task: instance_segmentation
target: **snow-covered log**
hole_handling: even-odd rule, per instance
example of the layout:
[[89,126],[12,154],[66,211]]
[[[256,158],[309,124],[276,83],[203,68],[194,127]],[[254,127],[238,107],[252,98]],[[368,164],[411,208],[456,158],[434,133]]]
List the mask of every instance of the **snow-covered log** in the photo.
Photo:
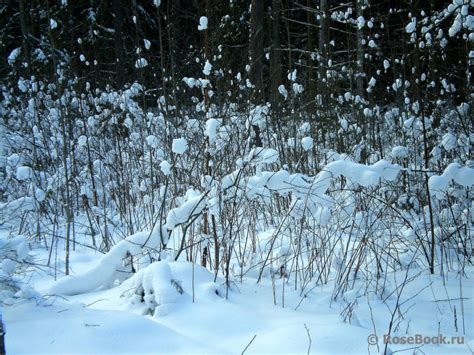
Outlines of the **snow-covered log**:
[[74,295],[89,292],[100,287],[111,285],[115,280],[115,274],[117,269],[121,267],[123,259],[128,255],[137,255],[141,254],[144,248],[153,249],[158,249],[162,238],[167,238],[167,230],[163,225],[161,231],[158,223],[152,232],[144,231],[136,233],[124,239],[114,246],[109,252],[104,255],[92,269],[82,274],[64,277],[54,284],[48,291],[53,294]]

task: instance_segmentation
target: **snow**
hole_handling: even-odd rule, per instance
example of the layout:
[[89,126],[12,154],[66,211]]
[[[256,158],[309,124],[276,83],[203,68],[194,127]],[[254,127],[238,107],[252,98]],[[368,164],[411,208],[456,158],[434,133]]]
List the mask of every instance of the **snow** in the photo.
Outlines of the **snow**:
[[369,108],[364,108],[363,112],[365,117],[372,117],[373,115],[373,111]]
[[25,239],[21,238],[20,237],[16,244],[16,250],[17,260],[20,261],[24,261],[28,258],[30,250],[28,243]]
[[56,29],[58,25],[56,21],[55,20],[51,18],[50,21],[50,28],[52,29]]
[[27,180],[33,177],[33,171],[30,167],[26,166],[21,166],[17,168],[16,173],[16,178],[19,180]]
[[[9,275],[13,273],[16,269],[16,263],[12,260],[7,258],[5,259],[4,259],[1,265],[1,272],[2,272],[7,275]],[[1,277],[1,273],[0,275]]]
[[295,95],[297,95],[301,94],[304,90],[303,86],[302,85],[297,83],[293,83],[292,88],[293,88],[293,93],[294,91]]
[[305,137],[301,139],[301,144],[304,150],[307,151],[311,150],[313,146],[313,139],[310,137]]
[[455,18],[451,26],[448,31],[449,36],[452,37],[456,36],[460,31],[462,27],[462,20],[460,12]]
[[28,196],[26,196],[4,203],[0,203],[0,210],[4,209],[6,212],[6,209],[11,209],[11,210],[27,212],[28,211],[33,211],[36,209],[37,205],[33,198]]
[[167,161],[165,160],[160,163],[160,169],[163,173],[163,174],[167,176],[170,175],[171,171],[171,164]]
[[289,78],[287,79],[293,82],[296,81],[297,75],[297,69],[294,70],[290,73],[289,73],[287,77]]
[[151,42],[147,39],[142,40],[144,41],[144,45],[147,50],[149,50],[151,47]]
[[249,128],[252,126],[257,126],[261,128],[259,129],[264,129],[266,125],[266,114],[267,116],[269,110],[267,106],[263,106],[259,105],[250,110],[250,114],[246,122],[246,127]]
[[21,52],[21,47],[20,47],[13,49],[10,53],[7,60],[9,65],[13,65],[18,57],[20,56]]
[[211,72],[212,68],[212,66],[208,60],[206,60],[206,62],[204,66],[203,71],[204,75],[209,76]]
[[413,18],[411,22],[407,25],[405,29],[407,33],[411,34],[412,33],[416,30],[416,18]]
[[208,27],[208,18],[205,16],[201,16],[199,20],[198,30],[201,31],[206,30]]
[[136,60],[135,64],[135,68],[139,69],[144,68],[148,66],[148,61],[144,58],[140,58]]
[[38,202],[40,202],[44,201],[46,197],[46,193],[41,189],[36,187],[34,190],[34,194],[35,198]]
[[[7,353],[24,353],[34,351],[40,353],[64,353],[66,348],[78,353],[197,353],[241,353],[255,336],[246,353],[250,354],[271,353],[307,353],[309,348],[308,332],[312,343],[310,354],[366,354],[369,349],[375,353],[378,347],[366,344],[368,336],[374,333],[373,324],[377,325],[378,344],[383,349],[382,337],[388,331],[383,326],[390,317],[390,308],[377,297],[369,297],[370,307],[358,289],[348,290],[341,299],[328,306],[333,290],[330,285],[317,286],[301,295],[284,279],[276,277],[273,284],[268,279],[258,284],[250,275],[229,290],[229,300],[225,299],[226,290],[220,277],[214,284],[214,275],[197,264],[193,267],[190,262],[155,262],[122,284],[111,289],[56,300],[47,306],[37,305],[34,301],[18,303],[4,308],[4,320],[7,326],[6,341]],[[416,317],[410,317],[402,324],[406,327],[392,334],[436,336],[439,332],[438,323],[432,321],[441,308],[447,317],[450,308],[442,300],[444,295],[432,292],[440,287],[448,292],[454,305],[459,306],[459,284],[455,277],[443,286],[441,278],[423,274],[416,281],[407,285],[401,301],[411,308]],[[432,344],[422,346],[425,353],[468,354],[470,350],[464,345],[441,345]],[[341,319],[338,311],[350,302],[357,302],[353,315],[352,324]],[[168,309],[163,315],[159,312],[149,313],[149,305],[136,294],[137,288],[145,286],[145,295],[153,307],[159,303],[158,309]],[[473,312],[471,302],[465,302],[466,329],[471,329]],[[442,335],[457,335],[452,324],[441,328]],[[464,295],[472,294],[474,286],[465,284]],[[182,295],[170,284],[173,280],[181,286]],[[403,278],[403,273],[388,279],[390,283]],[[403,349],[406,345],[390,345],[392,351]],[[289,249],[282,244],[278,254],[283,254]],[[466,335],[465,342],[469,344],[472,336]],[[28,334],[28,342],[24,341],[23,334]]]
[[278,161],[278,153],[275,149],[256,147],[258,148],[253,148],[248,155],[246,159],[247,161],[252,162],[256,164],[270,164],[274,163]]
[[150,135],[145,138],[145,139],[148,145],[152,148],[156,149],[158,147],[159,143],[159,141],[157,137],[153,135]]
[[147,307],[147,311],[152,313],[156,317],[167,315],[172,306],[178,298],[179,292],[173,285],[172,275],[170,267],[166,261],[162,261],[158,262],[155,262],[139,272],[126,283],[133,283],[136,295],[140,295]]
[[[136,233],[124,239],[118,243],[107,253],[101,257],[95,265],[84,273],[65,277],[59,280],[48,289],[48,293],[52,294],[67,295],[74,295],[89,292],[95,290],[100,287],[108,287],[114,284],[117,278],[116,272],[122,265],[122,260],[128,255],[137,255],[142,253],[142,249],[144,247],[154,249],[158,247],[162,239],[168,232],[163,228],[160,234],[160,227],[158,222],[153,231],[144,231]],[[144,248],[143,252],[147,252]]]
[[206,206],[207,200],[205,193],[201,194],[188,190],[187,197],[186,201],[178,207],[171,209],[168,213],[166,220],[166,226],[168,230],[173,230],[175,227],[188,221],[194,216],[200,215],[203,210]]
[[407,148],[403,146],[396,146],[392,148],[391,155],[395,158],[405,158],[408,156],[409,152],[408,148]]
[[87,144],[87,137],[85,135],[81,135],[80,137],[79,135],[78,142],[78,146],[81,147],[85,147]]
[[324,190],[327,190],[329,183],[329,176],[343,176],[360,185],[366,187],[372,186],[378,184],[381,180],[394,181],[401,170],[400,166],[396,164],[392,164],[385,160],[381,160],[370,166],[368,166],[346,160],[338,160],[327,164],[323,171],[318,174],[315,179],[315,183],[319,183],[324,186]]
[[[216,2],[212,18],[201,16],[209,11],[195,1],[183,14],[160,8],[161,0],[141,2],[125,16],[124,40],[142,23],[143,31],[127,47],[128,65],[122,88],[87,70],[100,71],[113,80],[115,65],[93,50],[95,44],[114,37],[113,17],[102,23],[94,6],[88,6],[73,38],[67,38],[62,30],[66,0],[60,0],[42,14],[38,4],[42,37],[32,40],[28,62],[18,25],[6,29],[4,61],[10,70],[2,84],[0,146],[0,315],[5,315],[7,353],[215,353],[380,354],[411,353],[470,353],[474,346],[473,266],[472,261],[474,162],[472,155],[472,101],[466,86],[469,80],[468,62],[473,59],[474,17],[468,0],[452,0],[429,11],[429,2],[421,2],[416,10],[409,2],[381,7],[366,1],[328,4],[328,19],[314,0],[306,10],[301,2],[282,2],[281,15],[306,22],[305,13],[322,26],[327,19],[331,29],[324,59],[316,41],[305,41],[304,23],[292,24],[289,38],[283,28],[280,47],[275,49],[267,35],[262,53],[264,82],[273,84],[259,89],[246,54],[254,10],[248,2]],[[383,344],[383,336],[389,332],[393,335],[464,335],[465,345]],[[170,51],[162,48],[159,21],[167,38],[170,24],[191,24]],[[283,55],[280,77],[272,77],[274,53]],[[264,31],[271,35],[271,1],[266,1]],[[413,65],[417,48],[426,55],[420,72]],[[416,99],[420,86],[426,94],[427,113]],[[55,37],[53,53],[48,47],[47,32]],[[375,332],[377,344],[367,344],[367,337]],[[209,34],[213,38],[205,52],[202,45]],[[311,69],[318,84],[308,86]],[[67,66],[70,59],[79,66]]]
[[472,187],[474,184],[474,169],[470,168],[466,166],[462,166],[457,163],[451,163],[444,171],[442,175],[434,175],[429,178],[428,184],[431,194],[435,197],[439,199],[443,198],[448,190],[449,184],[453,181],[462,186],[468,188]]
[[222,119],[220,119],[211,118],[206,121],[206,126],[205,135],[208,137],[211,144],[215,142],[216,140],[217,132],[222,123]]
[[448,151],[450,151],[456,148],[457,146],[457,139],[455,135],[453,133],[449,132],[442,136],[442,138],[441,145]]
[[280,93],[285,99],[285,101],[288,97],[288,92],[283,84],[278,87],[279,94]]
[[187,140],[184,138],[175,138],[177,139],[173,139],[172,146],[172,151],[177,154],[183,154],[188,148]]
[[[37,307],[32,304],[21,304],[13,308],[5,309],[5,321],[9,325],[6,336],[7,352],[12,354],[29,353],[34,349],[35,354],[63,354],[70,351],[83,354],[119,354],[156,353],[158,348],[160,353],[183,353],[192,349],[196,352],[205,352],[208,348],[199,341],[197,341],[141,315],[114,310],[104,310],[91,308],[82,304],[57,302],[49,307]],[[29,334],[27,343],[22,335]]]

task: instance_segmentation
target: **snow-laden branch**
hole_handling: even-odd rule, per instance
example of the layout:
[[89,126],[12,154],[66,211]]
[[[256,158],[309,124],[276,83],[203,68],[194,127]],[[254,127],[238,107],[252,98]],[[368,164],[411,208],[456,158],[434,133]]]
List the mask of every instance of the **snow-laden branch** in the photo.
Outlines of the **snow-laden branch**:
[[455,181],[458,184],[465,187],[471,187],[474,183],[474,169],[461,165],[457,163],[452,163],[445,169],[442,175],[434,175],[429,178],[428,186],[430,191],[433,196],[439,199],[443,197],[447,191],[451,181]]
[[123,259],[128,255],[136,255],[141,254],[144,248],[158,249],[162,238],[167,238],[167,231],[163,226],[160,234],[159,223],[152,232],[144,231],[136,233],[119,242],[109,252],[104,255],[92,269],[82,274],[64,277],[57,282],[49,289],[49,293],[53,294],[74,295],[89,292],[103,286],[107,286],[114,282],[116,270],[122,266]]

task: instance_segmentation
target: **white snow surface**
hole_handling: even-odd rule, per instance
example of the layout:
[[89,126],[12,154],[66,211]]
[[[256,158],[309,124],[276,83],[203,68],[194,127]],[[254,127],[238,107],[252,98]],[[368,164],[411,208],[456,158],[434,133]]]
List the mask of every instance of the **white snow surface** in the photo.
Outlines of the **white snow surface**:
[[[328,306],[332,293],[331,286],[317,286],[303,298],[288,282],[283,288],[284,279],[277,277],[274,284],[276,297],[274,305],[272,283],[265,278],[259,285],[253,277],[246,277],[230,288],[226,299],[226,288],[221,277],[214,283],[214,275],[200,266],[182,261],[178,262],[155,262],[120,285],[110,289],[57,299],[44,306],[32,301],[23,302],[4,308],[7,354],[62,354],[71,352],[85,354],[158,354],[168,353],[185,354],[240,354],[253,339],[245,354],[306,354],[309,348],[311,354],[358,354],[377,353],[376,346],[367,344],[367,336],[374,333],[373,324],[377,325],[378,345],[383,350],[382,340],[391,311],[378,297],[370,298],[370,310],[365,299],[356,289],[347,292],[342,299]],[[400,329],[395,335],[420,335],[435,336],[439,333],[438,323],[433,321],[434,315],[439,313],[439,307],[448,310],[444,301],[434,302],[444,298],[432,291],[438,289],[446,290],[458,307],[458,280],[454,277],[444,285],[441,278],[424,273],[413,283],[407,284],[402,301],[408,301],[415,316],[408,321],[410,329]],[[431,354],[470,354],[467,345],[424,345],[423,352]],[[466,325],[465,343],[472,345],[473,306],[467,301],[464,308]],[[339,311],[345,302],[358,302],[353,314],[352,324],[341,319]],[[165,312],[148,313],[149,305],[134,291],[143,285],[149,301]],[[453,325],[445,325],[441,331],[446,336],[456,335]],[[464,284],[464,296],[474,293],[473,284]],[[278,255],[282,257],[288,252],[288,246],[282,244],[278,248]],[[52,282],[48,275],[36,280],[38,284]],[[392,351],[405,349],[406,345],[390,345]],[[172,280],[181,286],[182,295],[171,284]],[[81,266],[81,258],[72,262],[73,267]],[[92,260],[84,254],[82,263]],[[416,295],[416,301],[408,300]],[[308,332],[312,342],[310,349]],[[268,237],[274,235],[269,231]]]

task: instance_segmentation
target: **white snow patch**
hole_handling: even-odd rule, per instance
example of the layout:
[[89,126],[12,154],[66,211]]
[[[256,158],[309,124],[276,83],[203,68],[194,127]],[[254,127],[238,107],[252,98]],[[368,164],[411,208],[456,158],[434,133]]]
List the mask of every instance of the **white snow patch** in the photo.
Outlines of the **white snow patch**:
[[51,17],[50,22],[50,28],[53,29],[57,28],[58,25],[57,22],[53,19]]
[[301,143],[302,147],[305,151],[309,151],[313,146],[313,138],[309,137],[304,137],[303,139],[302,137]]
[[199,20],[198,30],[201,31],[206,30],[208,27],[208,18],[205,16],[201,16]]
[[270,164],[274,163],[278,161],[278,152],[274,149],[268,148],[256,147],[251,150],[246,159],[247,161],[252,162],[256,164]]
[[171,170],[171,164],[167,161],[165,160],[160,163],[160,169],[163,173],[164,175],[168,176],[170,174]]
[[206,60],[206,62],[204,66],[203,71],[204,75],[209,76],[211,72],[212,68],[212,66],[208,60]]
[[449,132],[442,136],[442,138],[441,145],[448,151],[455,149],[457,146],[457,139],[455,135],[453,133]]
[[148,61],[144,58],[140,58],[136,60],[135,64],[135,68],[139,69],[144,68],[148,66]]
[[457,163],[451,163],[444,171],[442,175],[434,175],[429,178],[428,184],[430,191],[436,198],[440,199],[444,196],[448,189],[452,180],[458,184],[468,188],[474,185],[474,169],[461,165]]
[[16,171],[16,178],[21,181],[26,180],[27,180],[33,177],[33,171],[30,167],[26,166],[20,166],[22,167],[18,167]]
[[176,138],[178,139],[173,139],[172,146],[172,151],[177,154],[182,154],[186,151],[188,147],[187,140],[184,138]]
[[9,65],[13,65],[17,58],[20,56],[21,52],[21,47],[18,47],[11,51],[11,52],[8,57],[8,63]]

